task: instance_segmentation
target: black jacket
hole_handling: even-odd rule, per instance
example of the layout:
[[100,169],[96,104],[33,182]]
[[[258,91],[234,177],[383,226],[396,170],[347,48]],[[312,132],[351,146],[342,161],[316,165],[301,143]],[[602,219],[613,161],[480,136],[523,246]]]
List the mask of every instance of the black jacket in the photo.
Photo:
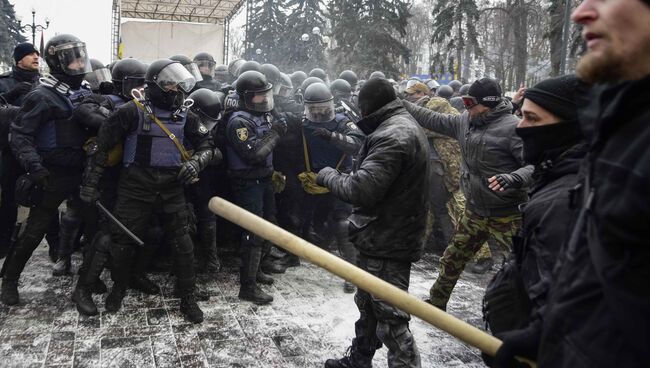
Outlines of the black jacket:
[[421,256],[427,219],[430,163],[429,156],[429,145],[423,130],[406,111],[399,100],[395,100],[363,119],[359,124],[376,127],[366,138],[359,153],[359,158],[354,170],[351,174],[340,173],[334,170],[322,170],[318,177],[334,195],[344,201],[354,205],[354,210],[349,219],[351,223],[351,239],[359,251],[368,257],[383,258],[399,261],[417,261]]
[[553,160],[552,166],[541,165],[536,167],[533,177],[535,181],[530,192],[530,198],[523,211],[522,227],[519,236],[520,241],[515,239],[514,251],[520,264],[523,283],[534,309],[540,311],[546,306],[548,290],[552,282],[552,276],[555,264],[563,245],[570,235],[573,216],[573,211],[570,207],[571,190],[577,185],[579,167],[585,156],[587,148],[585,144],[579,144],[570,148]]
[[[40,76],[38,72],[29,71],[21,69],[16,66],[14,66],[11,71],[0,75],[0,93],[7,92],[14,88],[15,85],[19,83],[26,82],[36,85]],[[13,106],[21,106],[25,95],[21,96],[13,102]]]
[[583,183],[581,211],[566,250],[563,255],[544,318],[544,326],[538,362],[541,367],[646,367],[650,358],[650,111],[650,96],[647,92],[650,87],[650,76],[642,80],[594,87],[590,97],[591,104],[580,114],[581,123],[594,135],[584,170],[587,177]]
[[511,105],[505,98],[497,107],[481,117],[471,119],[468,112],[458,115],[442,114],[407,102],[403,102],[408,111],[422,127],[458,140],[461,151],[461,188],[467,201],[466,208],[483,217],[504,217],[520,213],[518,206],[526,201],[526,189],[509,189],[502,192],[494,192],[487,186],[487,180],[494,175],[505,173],[515,173],[523,179],[524,187],[530,185],[533,166],[524,164],[522,154],[523,141],[514,133],[519,119],[511,114]]

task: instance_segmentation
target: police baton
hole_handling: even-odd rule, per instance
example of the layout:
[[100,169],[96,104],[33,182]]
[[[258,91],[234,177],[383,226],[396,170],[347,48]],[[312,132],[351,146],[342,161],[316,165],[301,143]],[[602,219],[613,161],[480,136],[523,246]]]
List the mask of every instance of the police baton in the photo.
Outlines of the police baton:
[[[387,282],[378,278],[340,258],[275,225],[219,197],[213,197],[209,203],[210,210],[216,214],[267,240],[284,249],[354,284],[361,289],[390,304],[427,322],[432,325],[477,348],[489,355],[494,357],[502,343],[499,339],[415,297]],[[535,368],[536,363],[519,357],[517,359]]]
[[136,242],[139,247],[144,247],[144,242],[116,218],[106,207],[102,205],[100,201],[94,202],[101,212],[106,216],[117,226],[126,234],[130,237]]

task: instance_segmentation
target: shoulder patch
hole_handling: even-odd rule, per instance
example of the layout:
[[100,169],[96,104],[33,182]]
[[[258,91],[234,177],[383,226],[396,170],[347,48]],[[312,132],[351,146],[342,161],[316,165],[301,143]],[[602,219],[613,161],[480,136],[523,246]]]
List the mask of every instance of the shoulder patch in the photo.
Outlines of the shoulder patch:
[[248,138],[248,129],[245,127],[241,128],[236,129],[236,133],[238,138],[242,141],[246,141]]
[[350,121],[351,122],[346,123],[346,126],[351,129],[354,130],[358,130],[358,127],[354,123]]

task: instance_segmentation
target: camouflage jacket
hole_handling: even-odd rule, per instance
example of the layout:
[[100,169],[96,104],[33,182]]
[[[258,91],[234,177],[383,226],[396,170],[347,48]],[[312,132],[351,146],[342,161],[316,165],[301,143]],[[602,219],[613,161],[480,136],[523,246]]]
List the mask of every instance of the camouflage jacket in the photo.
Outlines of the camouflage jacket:
[[[440,157],[442,163],[444,174],[444,180],[448,191],[452,193],[460,189],[460,147],[458,141],[450,137],[428,130],[424,130]],[[432,97],[427,104],[426,108],[443,114],[460,115],[460,113],[445,99],[441,97]]]

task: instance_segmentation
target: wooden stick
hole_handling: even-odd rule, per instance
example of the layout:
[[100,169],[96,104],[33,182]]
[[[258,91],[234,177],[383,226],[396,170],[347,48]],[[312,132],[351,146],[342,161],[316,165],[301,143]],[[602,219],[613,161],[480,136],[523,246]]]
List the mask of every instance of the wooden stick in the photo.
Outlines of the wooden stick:
[[[277,226],[219,197],[213,197],[209,203],[210,210],[232,222],[290,252],[352,283],[378,298],[398,308],[419,318],[492,356],[495,355],[502,342],[493,336],[423,301],[332,254]],[[535,363],[526,360],[520,359],[535,368]]]

